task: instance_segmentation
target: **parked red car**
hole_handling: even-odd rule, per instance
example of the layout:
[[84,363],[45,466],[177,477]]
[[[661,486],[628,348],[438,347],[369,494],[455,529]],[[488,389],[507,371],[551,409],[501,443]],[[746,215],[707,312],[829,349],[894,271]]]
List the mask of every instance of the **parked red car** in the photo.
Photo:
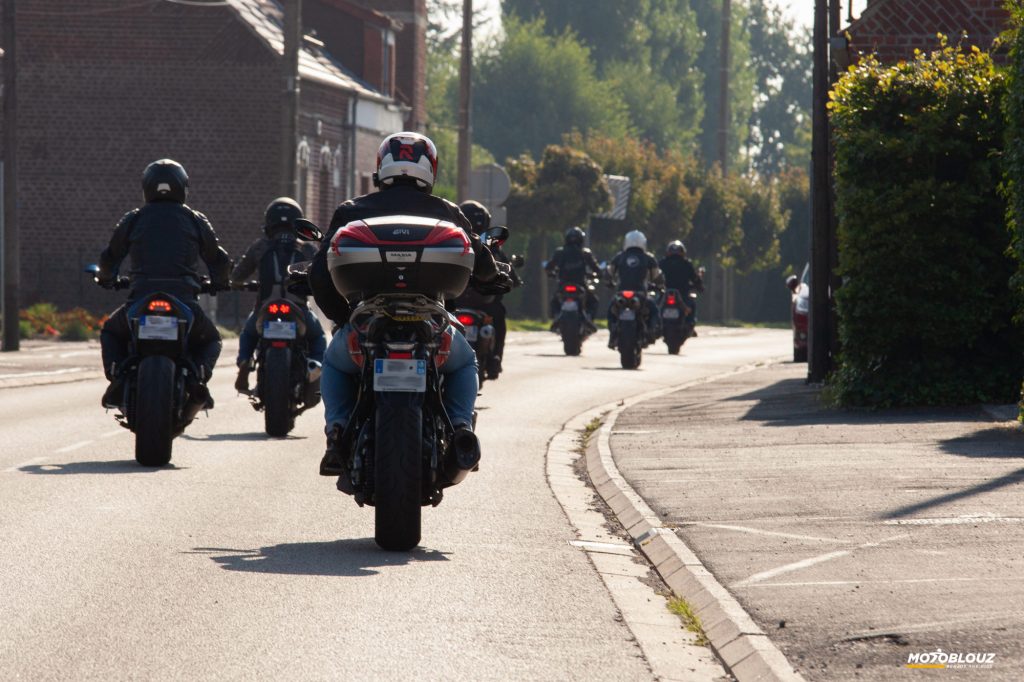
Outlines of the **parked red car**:
[[810,304],[809,299],[810,292],[809,283],[809,264],[806,264],[799,279],[795,274],[786,279],[786,284],[792,293],[791,312],[791,318],[793,333],[793,362],[808,362],[808,325]]

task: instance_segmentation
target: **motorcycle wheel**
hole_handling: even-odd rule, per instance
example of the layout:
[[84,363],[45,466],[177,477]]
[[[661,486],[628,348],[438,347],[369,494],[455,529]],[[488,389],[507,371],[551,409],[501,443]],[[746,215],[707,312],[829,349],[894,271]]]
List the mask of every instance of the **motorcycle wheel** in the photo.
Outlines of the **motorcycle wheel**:
[[421,538],[422,464],[422,419],[420,406],[393,404],[381,399],[376,406],[376,425],[374,473],[375,541],[382,549],[390,551],[408,551],[417,546]]
[[685,329],[678,331],[666,331],[664,336],[669,355],[678,355],[683,344],[684,344],[687,337],[687,333]]
[[808,350],[805,346],[805,348],[794,348],[793,353],[793,363],[804,363],[808,362]]
[[148,467],[159,467],[167,465],[171,461],[172,445],[174,434],[174,406],[173,401],[176,367],[174,361],[166,356],[146,356],[139,365],[136,390],[135,449],[135,458],[140,465]]
[[635,369],[640,366],[641,358],[641,352],[640,345],[638,341],[635,326],[627,324],[621,324],[619,330],[618,345],[620,353],[620,360],[622,369]]
[[564,317],[559,326],[562,337],[564,354],[568,356],[577,356],[581,354],[580,320],[574,315]]
[[261,399],[264,407],[265,431],[271,437],[285,437],[294,427],[294,417],[291,404],[291,369],[292,360],[290,348],[269,348],[266,352],[262,369],[262,382],[260,387]]

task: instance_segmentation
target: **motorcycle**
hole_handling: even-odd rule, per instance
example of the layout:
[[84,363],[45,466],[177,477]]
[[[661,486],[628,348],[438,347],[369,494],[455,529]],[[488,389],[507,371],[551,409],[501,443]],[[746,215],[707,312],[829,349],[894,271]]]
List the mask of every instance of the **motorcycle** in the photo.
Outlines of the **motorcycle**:
[[626,290],[616,292],[611,305],[611,311],[617,319],[617,339],[616,346],[620,354],[621,367],[625,369],[637,369],[642,361],[642,350],[654,341],[648,332],[648,319],[647,292]]
[[[349,299],[360,301],[349,317],[353,330],[347,340],[350,357],[360,369],[358,399],[337,448],[343,453],[337,488],[353,497],[358,505],[375,507],[375,542],[385,550],[406,551],[420,542],[422,506],[437,506],[442,500],[444,490],[463,481],[477,466],[481,455],[474,435],[458,438],[442,401],[446,381],[441,371],[460,323],[444,307],[443,300],[459,296],[468,284],[475,257],[465,232],[451,222],[408,216],[387,216],[352,222],[335,232],[328,254],[328,267],[337,290]],[[507,238],[507,228],[494,228],[487,234],[492,238]]]
[[564,353],[568,356],[577,356],[581,354],[582,344],[589,336],[596,332],[596,328],[587,311],[587,298],[594,296],[595,282],[591,281],[584,285],[559,281],[556,294],[558,300],[559,312],[557,317],[552,325],[552,331],[559,333],[562,339]]
[[664,339],[670,355],[677,355],[685,341],[694,334],[694,327],[690,320],[690,315],[695,306],[697,292],[691,292],[685,296],[675,289],[670,289],[665,292],[660,305]]
[[[296,416],[320,403],[319,385],[320,363],[309,359],[305,338],[307,331],[304,309],[293,300],[284,297],[267,299],[256,314],[256,328],[259,339],[253,363],[256,376],[256,385],[248,395],[254,410],[264,412],[265,432],[272,437],[284,437],[294,428]],[[259,291],[259,282],[247,282],[237,288],[253,291]]]
[[[193,400],[192,387],[206,379],[188,356],[187,340],[195,316],[188,305],[172,295],[159,292],[141,297],[130,305],[126,311],[131,331],[129,356],[115,369],[118,376],[126,376],[121,412],[115,416],[118,423],[135,434],[135,459],[141,466],[158,467],[167,465],[171,461],[173,439],[182,434],[203,408],[202,404]],[[115,290],[126,290],[130,285],[128,277],[118,277],[111,286]],[[204,279],[201,291],[215,296],[217,289]],[[92,264],[85,270],[96,278],[99,267]]]

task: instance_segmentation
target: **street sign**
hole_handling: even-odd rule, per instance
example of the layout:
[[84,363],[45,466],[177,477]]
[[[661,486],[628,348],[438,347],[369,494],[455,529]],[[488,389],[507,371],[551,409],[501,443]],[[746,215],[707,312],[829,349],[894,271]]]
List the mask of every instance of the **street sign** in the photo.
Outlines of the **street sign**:
[[469,198],[481,202],[493,215],[508,197],[511,189],[511,182],[509,176],[502,167],[496,164],[486,164],[476,168],[471,172],[469,182]]

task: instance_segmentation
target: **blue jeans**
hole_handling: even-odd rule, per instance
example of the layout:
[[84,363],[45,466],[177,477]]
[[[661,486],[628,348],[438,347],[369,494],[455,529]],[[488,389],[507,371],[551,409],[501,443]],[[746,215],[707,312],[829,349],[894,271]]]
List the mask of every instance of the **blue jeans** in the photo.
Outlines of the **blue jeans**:
[[[320,387],[325,408],[326,430],[329,434],[333,426],[347,424],[357,401],[361,370],[352,360],[348,350],[347,340],[352,328],[347,324],[334,335],[327,350],[323,364]],[[443,391],[443,404],[454,426],[471,425],[479,385],[476,355],[469,343],[461,333],[455,332],[453,338],[447,362],[439,369],[444,376]]]
[[[307,327],[306,340],[309,359],[322,363],[327,345],[322,326],[317,317],[308,309],[304,309],[305,321]],[[239,350],[236,365],[251,360],[258,344],[258,334],[256,328],[256,314],[251,312],[239,336]]]

